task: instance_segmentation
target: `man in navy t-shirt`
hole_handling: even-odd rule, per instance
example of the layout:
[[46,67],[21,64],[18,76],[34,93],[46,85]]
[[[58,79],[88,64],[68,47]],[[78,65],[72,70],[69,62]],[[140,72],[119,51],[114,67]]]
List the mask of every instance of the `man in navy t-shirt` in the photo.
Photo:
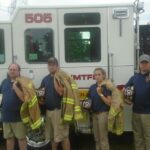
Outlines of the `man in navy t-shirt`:
[[136,74],[130,78],[125,87],[132,86],[134,87],[133,106],[133,112],[132,123],[134,135],[135,145],[135,150],[149,150],[150,148],[150,56],[143,54],[145,55],[141,55],[139,59],[139,64],[140,72]]
[[21,91],[18,87],[15,80],[20,74],[20,66],[17,64],[11,64],[8,68],[8,78],[4,79],[1,84],[0,88],[0,92],[1,92],[3,96],[2,101],[2,117],[4,133],[4,137],[6,140],[7,145],[7,149],[12,150],[14,149],[15,139],[16,137],[18,140],[19,146],[21,150],[27,150],[26,137],[26,132],[25,127],[21,120],[20,113],[20,109],[22,104],[23,98],[22,92]]
[[41,88],[44,88],[45,90],[45,97],[46,115],[46,123],[45,128],[46,138],[47,140],[51,140],[52,150],[56,150],[58,146],[58,143],[62,143],[63,150],[70,150],[69,131],[69,125],[67,124],[63,124],[61,121],[61,105],[63,93],[63,87],[57,86],[57,89],[59,88],[59,92],[58,94],[58,90],[56,90],[56,84],[54,84],[54,76],[56,72],[60,69],[58,63],[57,59],[54,57],[52,57],[48,59],[48,66],[49,74],[44,77],[41,83]]

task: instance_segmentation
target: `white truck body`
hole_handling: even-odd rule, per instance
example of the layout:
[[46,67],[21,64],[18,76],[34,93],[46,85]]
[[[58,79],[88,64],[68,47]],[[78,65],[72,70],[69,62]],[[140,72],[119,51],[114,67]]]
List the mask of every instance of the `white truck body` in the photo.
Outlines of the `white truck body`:
[[[0,82],[6,77],[7,73],[7,69],[10,63],[14,62],[18,63],[21,67],[21,74],[32,78],[36,86],[39,87],[43,77],[48,74],[46,59],[45,62],[38,62],[38,56],[35,51],[44,51],[44,42],[40,38],[43,48],[40,49],[40,42],[38,44],[34,41],[38,46],[38,48],[33,48],[34,52],[27,54],[26,41],[27,35],[34,33],[38,35],[41,31],[35,33],[29,31],[34,30],[42,29],[45,33],[44,29],[48,30],[51,34],[52,42],[53,54],[59,61],[60,67],[67,72],[72,75],[77,82],[79,88],[83,89],[87,89],[95,82],[93,79],[93,70],[97,67],[101,67],[105,69],[107,73],[109,78],[113,80],[116,85],[124,85],[127,81],[134,73],[134,5],[132,4],[97,5],[90,5],[66,6],[37,7],[22,7],[17,9],[11,21],[6,23],[7,22],[0,22],[0,30],[4,30],[4,53],[0,55],[1,62],[0,67],[1,72],[0,75]],[[68,41],[66,43],[66,36],[68,31],[75,31],[85,34],[83,39],[87,40],[88,38],[89,46],[93,41],[89,40],[93,31],[97,36],[93,39],[98,41],[94,45],[99,45],[99,50],[98,55],[96,60],[88,61],[84,60],[83,63],[79,58],[79,62],[76,60],[67,60],[66,51],[66,45]],[[131,131],[131,106],[125,106],[125,131]],[[88,14],[99,16],[99,22],[90,23],[82,22],[80,16]],[[81,23],[79,24],[75,22],[66,25],[64,18],[65,14],[72,15],[77,15]],[[33,42],[33,40],[39,40],[37,37],[30,39]],[[96,54],[91,53],[92,56],[96,57]],[[6,59],[3,61],[4,57]],[[90,57],[90,54],[87,56]],[[83,17],[83,19],[87,19]]]

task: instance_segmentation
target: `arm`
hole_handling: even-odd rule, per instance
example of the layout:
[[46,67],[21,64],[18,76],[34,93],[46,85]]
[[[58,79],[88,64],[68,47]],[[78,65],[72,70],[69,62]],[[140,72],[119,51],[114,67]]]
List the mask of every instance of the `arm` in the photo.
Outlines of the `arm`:
[[129,86],[133,86],[134,76],[132,76],[127,83],[126,82],[125,88]]
[[124,102],[129,105],[132,105],[134,103],[130,101],[131,100],[125,99],[124,98]]
[[97,87],[97,90],[98,94],[106,105],[110,106],[111,105],[112,99],[110,95],[106,96],[104,96],[102,92],[102,88],[101,87]]
[[124,88],[122,90],[124,97],[124,102],[129,105],[132,105],[133,103],[131,99],[128,99],[127,95],[126,97],[125,94],[125,89],[128,87],[133,86],[134,81],[133,83],[134,80],[134,76],[132,76],[126,84]]
[[13,89],[19,98],[20,100],[24,102],[24,95],[20,88],[17,86],[17,82],[14,82],[13,85]]
[[[44,79],[43,79],[40,86],[37,90],[37,95],[40,96],[44,97],[45,95],[45,84]],[[39,92],[40,90],[40,94]]]
[[45,96],[45,90],[46,90],[45,86],[46,88],[45,84],[44,79],[43,79],[39,88],[37,90],[36,88],[37,96],[44,98]]
[[124,94],[125,88],[123,88],[122,91],[124,98],[124,102],[129,105],[132,105],[134,103],[132,101],[126,98]]
[[40,89],[45,88],[44,79],[41,81],[40,87],[37,89]]
[[38,100],[38,101],[40,105],[41,106],[45,104],[45,86],[44,81],[43,79],[40,86],[37,90],[36,88],[36,93]]
[[103,101],[106,105],[110,106],[112,101],[111,96],[104,96],[103,94],[99,94],[99,95]]
[[55,78],[54,80],[54,85],[57,92],[60,96],[62,96],[64,92],[64,89],[61,83],[59,83]]

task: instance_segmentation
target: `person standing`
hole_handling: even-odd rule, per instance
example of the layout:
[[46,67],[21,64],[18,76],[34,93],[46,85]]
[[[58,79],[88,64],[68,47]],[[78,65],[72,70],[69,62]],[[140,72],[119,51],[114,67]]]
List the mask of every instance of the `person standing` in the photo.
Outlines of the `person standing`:
[[140,56],[139,61],[139,73],[136,74],[131,77],[125,86],[125,88],[133,86],[134,90],[134,93],[132,103],[128,99],[127,102],[129,104],[133,104],[132,124],[132,125],[134,136],[134,140],[135,150],[150,150],[150,56],[145,54],[144,54]]
[[46,76],[44,78],[41,83],[41,88],[44,88],[45,90],[45,97],[46,115],[46,123],[45,128],[46,138],[47,140],[51,140],[52,150],[57,150],[58,146],[58,145],[61,141],[63,149],[64,150],[70,150],[69,131],[69,125],[61,122],[61,115],[62,111],[61,109],[61,105],[63,94],[63,87],[60,85],[56,84],[55,79],[54,80],[56,72],[58,72],[60,68],[59,69],[58,60],[54,57],[52,57],[48,59],[48,66],[49,74]]
[[4,137],[6,140],[7,150],[14,150],[15,140],[15,138],[17,138],[20,150],[27,150],[26,134],[26,130],[24,125],[21,120],[20,113],[20,109],[23,102],[23,96],[21,91],[17,85],[15,79],[20,76],[20,67],[18,64],[12,63],[8,68],[8,77],[2,81],[2,83],[0,87],[0,92],[1,92],[3,96],[2,101],[2,116]]
[[89,95],[88,95],[91,100],[92,100],[92,104],[91,108],[92,112],[93,128],[94,136],[96,144],[96,150],[109,150],[108,133],[108,113],[111,103],[111,91],[107,89],[103,82],[106,78],[106,73],[104,69],[100,68],[96,68],[94,71],[94,75],[95,77],[96,83],[91,86],[89,90]]

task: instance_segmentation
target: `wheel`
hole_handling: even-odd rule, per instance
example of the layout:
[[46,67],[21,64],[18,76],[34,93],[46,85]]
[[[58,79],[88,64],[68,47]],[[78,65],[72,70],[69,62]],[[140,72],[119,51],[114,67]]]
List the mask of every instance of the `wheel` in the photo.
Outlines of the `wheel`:
[[27,140],[27,144],[29,148],[29,149],[33,150],[31,149],[36,149],[40,150],[41,149],[46,150],[46,148],[50,149],[50,140],[46,140],[45,137],[45,133],[44,135],[45,131],[45,117],[42,117],[43,122],[41,126],[37,129],[33,130],[30,129],[32,128],[28,128],[27,131],[27,138],[26,136]]
[[50,148],[50,141],[47,141],[35,142],[31,140],[29,140],[28,136],[27,138],[27,142],[28,150],[49,150]]

